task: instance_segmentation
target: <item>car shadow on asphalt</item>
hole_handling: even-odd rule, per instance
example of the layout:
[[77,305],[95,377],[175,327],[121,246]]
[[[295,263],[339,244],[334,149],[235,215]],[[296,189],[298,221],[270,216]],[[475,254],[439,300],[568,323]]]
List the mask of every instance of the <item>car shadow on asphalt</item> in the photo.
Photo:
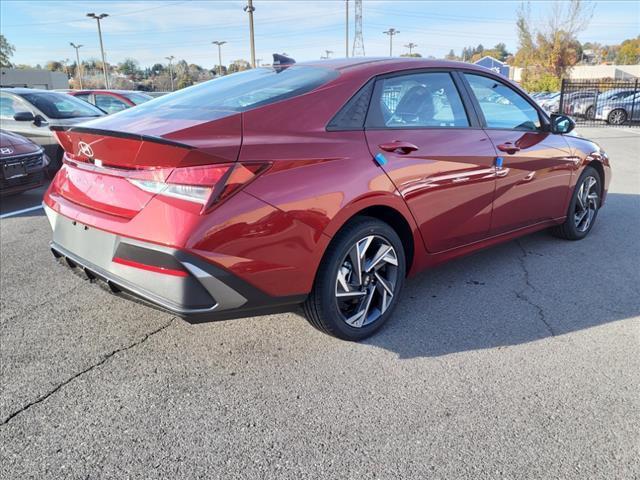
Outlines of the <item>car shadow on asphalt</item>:
[[465,351],[506,347],[523,344],[624,320],[640,314],[640,217],[636,216],[640,208],[640,195],[609,194],[607,204],[600,213],[588,238],[575,242],[558,239],[545,230],[449,263],[408,280],[401,301],[388,324],[377,334],[364,342],[396,353],[401,358],[439,356]]

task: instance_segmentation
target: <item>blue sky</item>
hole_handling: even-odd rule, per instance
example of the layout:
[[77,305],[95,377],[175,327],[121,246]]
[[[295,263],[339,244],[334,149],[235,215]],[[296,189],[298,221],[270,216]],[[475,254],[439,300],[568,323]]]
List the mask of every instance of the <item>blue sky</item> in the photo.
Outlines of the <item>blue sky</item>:
[[[82,43],[81,58],[99,58],[99,48],[95,20],[84,17],[87,12],[109,13],[110,17],[102,21],[107,62],[118,63],[128,56],[137,59],[142,66],[165,62],[164,58],[169,55],[210,68],[217,64],[217,51],[210,41],[223,40],[228,42],[223,48],[223,63],[238,59],[249,59],[248,20],[243,8],[247,1],[202,0],[182,1],[23,1],[1,0],[0,5],[0,30],[16,48],[13,63],[44,64],[47,60],[76,59],[69,42]],[[412,42],[418,44],[417,51],[424,55],[444,56],[452,47],[458,54],[462,47],[481,43],[487,48],[503,41],[512,52],[517,46],[515,15],[520,1],[435,1],[363,0],[364,41],[367,56],[388,55],[388,37],[381,33],[392,26],[401,32],[394,39],[394,55],[406,51],[403,45]],[[269,62],[273,52],[285,52],[299,60],[318,59],[327,49],[335,52],[332,56],[344,56],[344,0],[254,0],[257,57]],[[580,35],[579,40],[612,44],[640,34],[640,1],[603,1],[594,3],[594,15],[588,29]],[[532,7],[534,25],[541,27],[546,13],[552,9],[552,2],[534,1]],[[353,0],[351,0],[351,23],[353,19]],[[351,24],[351,43],[353,39],[353,24]]]

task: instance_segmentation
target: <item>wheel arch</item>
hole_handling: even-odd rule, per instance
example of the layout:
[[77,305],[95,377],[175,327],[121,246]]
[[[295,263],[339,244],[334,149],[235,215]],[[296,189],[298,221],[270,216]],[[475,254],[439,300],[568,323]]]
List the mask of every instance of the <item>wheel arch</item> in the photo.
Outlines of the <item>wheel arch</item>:
[[369,200],[363,200],[341,210],[324,232],[332,237],[352,220],[357,217],[369,217],[377,219],[386,223],[394,229],[405,247],[405,253],[407,264],[407,274],[411,275],[417,273],[425,252],[423,241],[418,228],[404,201],[395,196],[389,198],[383,197],[373,201]]

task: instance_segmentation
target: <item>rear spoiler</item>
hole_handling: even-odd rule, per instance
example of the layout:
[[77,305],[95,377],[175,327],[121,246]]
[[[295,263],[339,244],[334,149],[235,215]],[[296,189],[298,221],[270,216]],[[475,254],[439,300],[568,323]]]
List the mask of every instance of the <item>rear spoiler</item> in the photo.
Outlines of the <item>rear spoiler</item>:
[[178,147],[191,150],[195,148],[195,147],[183,143],[170,140],[161,137],[138,134],[94,128],[75,126],[51,126],[49,130],[54,131],[81,133],[84,133],[96,135],[101,135],[120,138],[130,139]]

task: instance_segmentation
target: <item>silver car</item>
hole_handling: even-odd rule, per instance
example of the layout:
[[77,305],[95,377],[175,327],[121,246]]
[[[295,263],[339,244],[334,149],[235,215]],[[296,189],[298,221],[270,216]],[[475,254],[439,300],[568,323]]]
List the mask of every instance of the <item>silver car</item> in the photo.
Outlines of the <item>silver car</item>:
[[56,126],[74,125],[106,114],[103,111],[88,103],[63,93],[44,90],[21,88],[2,88],[0,92],[0,124],[2,129],[19,134],[44,147],[46,153],[51,160],[49,167],[49,173],[53,173],[61,166],[62,158],[62,150],[56,141],[49,127]]
[[604,120],[613,125],[622,125],[630,121],[640,121],[640,91],[634,95],[626,95],[621,98],[611,99],[606,103],[597,106],[595,112],[595,120]]

